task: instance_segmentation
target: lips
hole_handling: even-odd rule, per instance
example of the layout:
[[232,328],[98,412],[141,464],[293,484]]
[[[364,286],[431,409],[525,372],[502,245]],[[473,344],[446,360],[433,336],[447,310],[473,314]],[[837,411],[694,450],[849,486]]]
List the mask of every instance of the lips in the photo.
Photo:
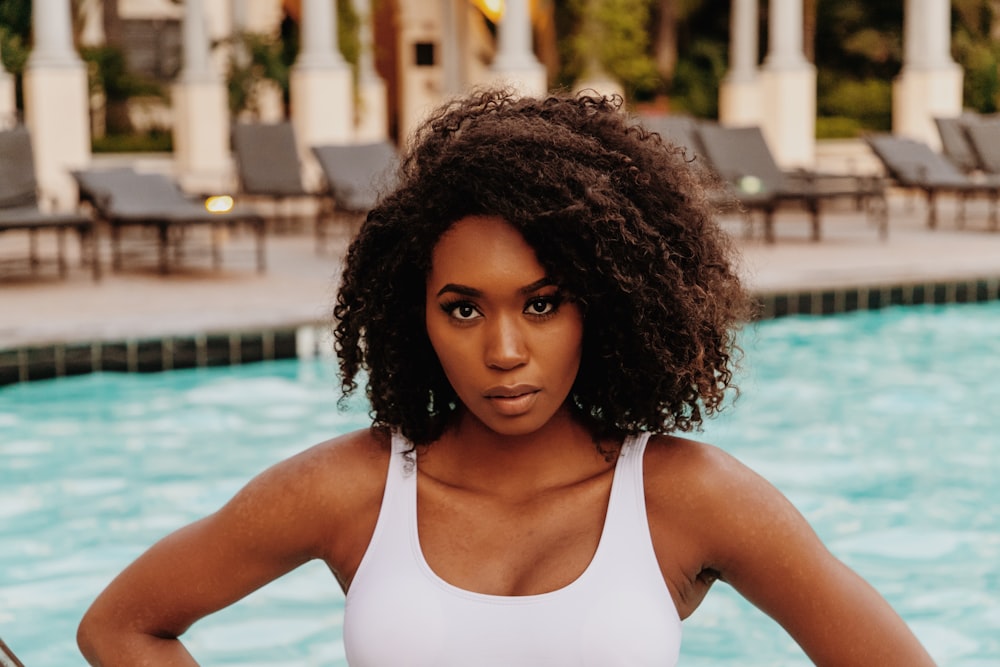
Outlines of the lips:
[[508,399],[515,398],[528,394],[533,394],[541,389],[537,386],[526,384],[518,384],[514,385],[504,385],[492,387],[483,392],[486,398]]
[[514,417],[527,413],[534,405],[540,391],[540,387],[524,384],[492,387],[484,392],[484,396],[496,412],[503,416]]

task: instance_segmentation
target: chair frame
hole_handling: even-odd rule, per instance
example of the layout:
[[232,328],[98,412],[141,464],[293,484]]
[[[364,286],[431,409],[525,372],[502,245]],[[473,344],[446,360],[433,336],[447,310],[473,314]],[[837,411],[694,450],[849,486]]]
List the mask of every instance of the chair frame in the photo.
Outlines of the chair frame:
[[101,276],[101,271],[94,222],[91,217],[75,212],[44,212],[38,206],[38,185],[35,177],[33,152],[30,134],[26,126],[20,125],[0,132],[0,234],[11,232],[26,232],[28,236],[28,263],[32,276],[36,275],[43,261],[39,253],[38,234],[47,231],[54,231],[56,235],[56,262],[59,276],[64,279],[68,276],[65,235],[67,230],[75,231],[79,239],[81,260],[84,265],[90,264],[93,278],[96,282]]
[[[80,170],[71,172],[79,185],[80,201],[93,209],[98,219],[109,227],[113,271],[121,271],[123,266],[122,230],[131,227],[155,230],[157,240],[157,269],[162,276],[171,273],[173,266],[170,249],[173,233],[178,231],[182,235],[186,229],[196,226],[206,226],[210,228],[212,266],[217,272],[222,266],[222,253],[219,244],[219,231],[241,224],[251,225],[255,235],[255,260],[257,272],[262,274],[266,269],[266,220],[255,212],[243,210],[222,214],[211,213],[203,208],[203,202],[186,197],[166,175],[141,173],[128,168],[107,170]],[[116,199],[123,193],[115,188],[126,186],[140,188],[143,182],[167,195],[167,199],[145,208],[121,207]],[[173,255],[177,265],[181,260],[181,253],[175,248]]]
[[868,218],[877,228],[879,239],[884,241],[888,236],[888,210],[883,179],[875,175],[834,174],[818,172],[805,169],[785,170],[778,166],[759,126],[733,127],[703,123],[697,127],[699,143],[712,168],[729,186],[729,194],[748,215],[748,223],[752,222],[749,216],[755,210],[764,214],[764,238],[767,243],[775,243],[774,222],[776,211],[787,204],[799,204],[809,213],[811,238],[815,242],[821,241],[822,203],[835,200],[852,200],[859,210],[865,209]]

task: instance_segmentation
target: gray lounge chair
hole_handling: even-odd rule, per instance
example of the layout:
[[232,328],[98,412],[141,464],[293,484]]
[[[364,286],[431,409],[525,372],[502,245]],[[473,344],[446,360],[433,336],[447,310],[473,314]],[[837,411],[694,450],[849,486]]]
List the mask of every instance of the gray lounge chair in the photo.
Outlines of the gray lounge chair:
[[960,226],[964,224],[966,199],[972,196],[987,196],[990,202],[990,225],[995,229],[997,225],[997,205],[1000,194],[1000,176],[984,175],[974,178],[964,173],[944,155],[935,151],[925,142],[888,134],[872,134],[864,138],[884,166],[887,173],[902,187],[921,191],[925,194],[928,208],[926,223],[931,229],[937,226],[937,211],[936,200],[939,193],[951,193],[959,198],[960,207],[957,221]]
[[[281,213],[282,208],[286,210],[290,200],[314,200],[317,206],[322,210],[323,194],[311,191],[303,183],[302,168],[295,131],[291,123],[286,121],[277,123],[236,123],[232,129],[232,143],[241,194],[257,199],[270,200],[274,206],[274,213],[271,217],[272,227],[286,229],[292,226],[293,216]],[[316,228],[317,240],[322,236],[325,220],[321,214],[317,219]]]
[[265,245],[266,231],[263,217],[251,210],[238,206],[227,212],[210,212],[201,200],[193,199],[182,192],[170,178],[162,174],[140,173],[128,167],[105,170],[84,170],[72,172],[80,188],[81,201],[89,203],[111,230],[112,266],[115,271],[122,268],[122,252],[121,233],[124,228],[136,227],[156,230],[158,255],[158,268],[161,274],[169,273],[173,265],[179,264],[182,258],[186,233],[189,228],[200,226],[210,228],[210,246],[213,268],[221,269],[222,257],[218,230],[248,224],[256,236],[256,267],[259,273],[265,271]]
[[670,143],[684,148],[686,153],[693,159],[704,154],[697,133],[699,125],[699,121],[693,117],[681,115],[654,114],[640,116],[638,119],[641,125],[651,131],[658,133],[662,138]]
[[[397,150],[391,142],[384,141],[359,144],[347,144],[315,146],[311,149],[321,167],[326,185],[327,203],[331,210],[321,218],[330,220],[334,214],[342,214],[354,219],[363,216],[374,206],[380,193],[392,185],[398,160]],[[321,224],[318,228],[317,237],[320,249],[325,240],[325,230]]]
[[983,118],[978,114],[967,112],[960,116],[952,117],[935,117],[934,121],[942,144],[942,153],[963,172],[968,173],[974,172],[981,168],[979,160],[967,134],[967,125],[976,124]]
[[9,130],[0,131],[0,233],[22,231],[28,234],[28,264],[32,275],[36,274],[43,262],[39,254],[38,234],[43,231],[55,231],[57,244],[56,264],[60,276],[64,278],[68,275],[68,264],[66,259],[65,236],[67,230],[75,232],[79,238],[82,260],[90,263],[94,280],[100,279],[100,267],[96,246],[93,220],[88,216],[78,213],[52,213],[40,211],[38,204],[38,188],[35,175],[32,146],[29,132],[23,125]]
[[870,220],[874,219],[880,238],[886,239],[888,231],[888,219],[884,185],[880,177],[844,174],[826,174],[805,170],[785,171],[777,164],[759,127],[729,127],[716,124],[701,124],[697,130],[700,143],[713,169],[730,187],[730,192],[740,205],[749,211],[763,212],[765,240],[770,243],[774,242],[774,215],[778,208],[789,203],[800,205],[809,211],[813,241],[819,241],[821,234],[821,203],[834,200],[850,200],[858,207],[866,209]]
[[975,122],[964,125],[962,129],[975,159],[978,169],[986,174],[995,175],[1000,175],[1000,120],[996,119],[987,120],[982,118]]

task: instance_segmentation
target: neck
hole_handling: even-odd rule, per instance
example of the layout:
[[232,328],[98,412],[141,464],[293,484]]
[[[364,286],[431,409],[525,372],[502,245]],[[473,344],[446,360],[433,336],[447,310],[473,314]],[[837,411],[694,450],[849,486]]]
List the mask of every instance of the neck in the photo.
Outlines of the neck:
[[[491,430],[469,413],[462,413],[440,439],[421,453],[420,470],[444,482],[452,485],[500,495],[533,493],[543,489],[575,483],[605,471],[612,465],[598,449],[589,431],[564,408],[541,429],[524,435],[505,435]],[[614,451],[620,442],[601,443],[603,451]]]

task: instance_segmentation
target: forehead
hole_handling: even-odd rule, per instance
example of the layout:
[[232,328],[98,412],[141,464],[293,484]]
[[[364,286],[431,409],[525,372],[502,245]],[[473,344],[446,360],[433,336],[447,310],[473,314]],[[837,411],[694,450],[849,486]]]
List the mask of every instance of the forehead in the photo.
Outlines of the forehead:
[[518,230],[501,218],[493,216],[469,216],[454,223],[441,237],[433,250],[429,281],[464,282],[475,280],[486,282],[514,278],[525,284],[544,276],[545,272],[538,260],[535,252]]

